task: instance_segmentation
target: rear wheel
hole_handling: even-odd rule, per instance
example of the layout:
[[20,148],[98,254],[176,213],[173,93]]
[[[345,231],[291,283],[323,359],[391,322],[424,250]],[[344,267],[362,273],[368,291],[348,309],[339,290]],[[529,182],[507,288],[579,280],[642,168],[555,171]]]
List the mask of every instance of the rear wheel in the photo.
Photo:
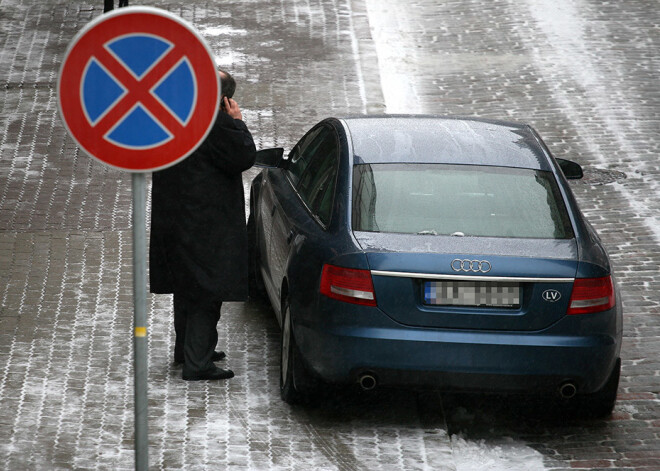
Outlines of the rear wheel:
[[611,414],[615,406],[620,376],[621,364],[621,360],[617,359],[615,366],[607,381],[601,390],[594,393],[582,397],[582,407],[586,415],[593,417],[605,417]]
[[310,399],[313,392],[313,382],[304,365],[293,334],[291,316],[289,306],[287,302],[283,311],[282,331],[281,340],[280,377],[280,388],[281,398],[286,402],[290,404],[305,402]]
[[576,396],[573,400],[569,401],[568,407],[570,411],[575,413],[580,416],[591,418],[600,418],[609,416],[612,412],[615,406],[620,375],[621,365],[621,360],[617,359],[614,367],[604,386],[598,391],[594,393]]

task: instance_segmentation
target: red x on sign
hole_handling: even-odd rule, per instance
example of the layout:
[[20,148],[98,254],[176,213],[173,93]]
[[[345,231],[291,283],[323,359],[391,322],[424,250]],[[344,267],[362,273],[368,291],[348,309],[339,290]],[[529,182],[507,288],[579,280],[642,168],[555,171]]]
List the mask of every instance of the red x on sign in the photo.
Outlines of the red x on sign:
[[130,7],[113,11],[89,23],[74,39],[65,56],[58,82],[59,107],[66,126],[73,138],[90,155],[111,166],[130,171],[158,170],[174,164],[189,155],[204,140],[215,120],[220,97],[218,74],[209,48],[192,27],[176,16],[156,8]]

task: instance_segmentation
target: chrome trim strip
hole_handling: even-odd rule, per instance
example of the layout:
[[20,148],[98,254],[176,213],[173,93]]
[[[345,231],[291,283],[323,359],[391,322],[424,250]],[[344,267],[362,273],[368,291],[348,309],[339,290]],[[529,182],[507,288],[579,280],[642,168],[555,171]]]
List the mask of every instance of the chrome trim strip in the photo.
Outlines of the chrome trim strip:
[[433,280],[471,281],[486,281],[509,282],[513,282],[560,283],[565,283],[574,282],[575,278],[545,278],[523,277],[510,277],[488,276],[453,275],[416,273],[387,271],[375,270],[371,270],[371,274],[379,276],[397,277],[410,278],[417,278]]

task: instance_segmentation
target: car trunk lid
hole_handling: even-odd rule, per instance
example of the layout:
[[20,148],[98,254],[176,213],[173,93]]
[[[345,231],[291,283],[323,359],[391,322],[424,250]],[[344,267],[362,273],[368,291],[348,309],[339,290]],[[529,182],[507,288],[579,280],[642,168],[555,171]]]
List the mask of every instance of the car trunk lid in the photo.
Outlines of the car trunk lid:
[[520,331],[540,330],[552,324],[565,315],[577,267],[577,248],[574,240],[516,239],[409,235],[356,232],[355,236],[367,256],[372,275],[377,302],[380,309],[397,322],[411,326],[463,329]]

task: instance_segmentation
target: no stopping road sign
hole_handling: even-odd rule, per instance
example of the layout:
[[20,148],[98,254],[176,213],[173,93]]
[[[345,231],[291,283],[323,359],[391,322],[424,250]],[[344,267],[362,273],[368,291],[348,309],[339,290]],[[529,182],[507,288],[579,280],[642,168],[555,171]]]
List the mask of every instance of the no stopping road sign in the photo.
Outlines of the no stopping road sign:
[[202,37],[183,20],[165,11],[148,7],[127,7],[99,17],[81,30],[71,43],[64,58],[57,84],[59,107],[64,123],[74,139],[88,154],[109,165],[124,170],[138,172],[163,169],[185,158],[205,139],[214,122],[220,99],[219,78],[211,52]]
[[58,79],[58,105],[65,125],[73,138],[88,154],[113,167],[133,172],[133,281],[134,285],[135,433],[136,470],[148,470],[147,397],[146,215],[146,193],[145,172],[165,168],[187,157],[205,139],[215,120],[220,98],[219,78],[210,50],[195,30],[181,19],[162,10],[146,7],[127,7],[99,17],[84,27],[73,40],[65,55]]

